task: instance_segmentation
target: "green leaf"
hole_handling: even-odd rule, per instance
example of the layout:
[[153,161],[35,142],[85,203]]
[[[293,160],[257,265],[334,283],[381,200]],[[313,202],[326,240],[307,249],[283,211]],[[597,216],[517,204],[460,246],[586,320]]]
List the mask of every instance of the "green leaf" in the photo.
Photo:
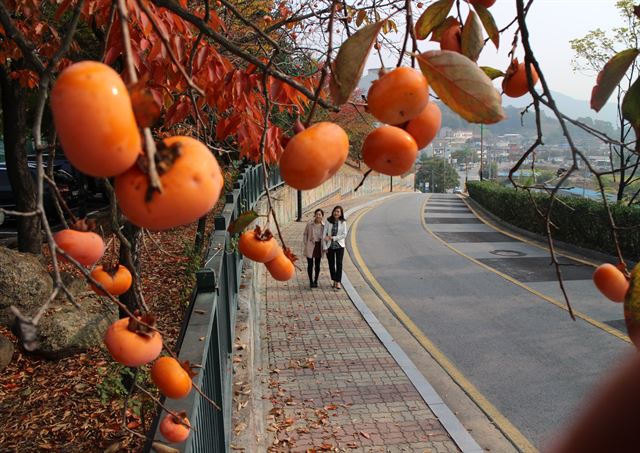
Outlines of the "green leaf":
[[634,82],[625,95],[622,104],[622,113],[624,118],[629,122],[636,132],[640,131],[640,78]]
[[337,56],[332,65],[332,76],[330,82],[330,91],[333,102],[337,105],[342,105],[347,101],[360,80],[369,53],[385,21],[380,21],[363,27],[345,41],[341,46]]
[[484,46],[484,41],[481,26],[476,14],[470,10],[462,30],[461,37],[461,45],[462,53],[473,61],[477,61]]
[[616,87],[620,82],[622,78],[639,53],[639,49],[627,49],[616,54],[608,61],[598,75],[596,84],[592,91],[590,104],[591,108],[597,112],[602,108]]
[[453,6],[454,0],[439,0],[430,5],[423,13],[415,24],[415,33],[417,39],[426,39],[430,33],[446,19],[449,12]]
[[480,66],[480,69],[484,71],[487,76],[492,80],[493,80],[500,77],[504,77],[505,73],[502,71],[491,67],[485,66]]
[[251,210],[242,213],[230,224],[227,231],[232,234],[240,233],[255,220],[259,216],[257,212]]
[[500,121],[505,118],[500,94],[493,85],[490,78],[472,61],[466,57],[456,52],[446,51],[428,51],[421,54],[416,55],[421,69],[433,89],[443,102],[467,121],[475,123],[492,124]]
[[474,4],[474,8],[478,15],[489,37],[494,44],[497,50],[499,48],[499,43],[500,37],[498,28],[492,15],[488,9],[483,6],[479,3]]

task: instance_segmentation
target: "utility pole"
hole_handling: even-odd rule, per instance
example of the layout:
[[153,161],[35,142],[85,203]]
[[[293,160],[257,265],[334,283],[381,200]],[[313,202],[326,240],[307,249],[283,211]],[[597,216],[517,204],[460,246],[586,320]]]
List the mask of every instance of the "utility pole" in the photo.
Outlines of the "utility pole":
[[483,162],[484,158],[483,141],[483,124],[480,125],[481,140],[481,144],[480,169],[480,181],[483,181]]

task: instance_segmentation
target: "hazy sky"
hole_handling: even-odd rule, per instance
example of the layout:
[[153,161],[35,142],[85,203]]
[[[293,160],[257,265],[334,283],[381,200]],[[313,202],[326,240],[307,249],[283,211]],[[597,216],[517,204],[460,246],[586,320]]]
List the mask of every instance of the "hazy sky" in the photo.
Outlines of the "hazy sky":
[[[613,27],[622,25],[623,21],[615,7],[615,0],[535,0],[528,16],[528,21],[532,46],[543,71],[552,90],[561,92],[577,99],[589,99],[596,75],[588,74],[574,73],[571,67],[572,51],[569,44],[570,39],[583,37],[588,31],[597,28],[608,30]],[[515,25],[501,36],[501,49],[497,52],[492,43],[488,43],[480,57],[479,64],[505,70],[508,62],[507,54],[510,49]],[[511,21],[515,16],[515,0],[498,0],[490,9],[500,29]],[[438,43],[419,41],[419,47],[421,51],[438,48]],[[379,67],[379,61],[377,56],[371,55],[367,67]],[[395,58],[390,57],[384,61],[387,66],[395,65]],[[521,47],[515,55],[520,59],[524,59]]]

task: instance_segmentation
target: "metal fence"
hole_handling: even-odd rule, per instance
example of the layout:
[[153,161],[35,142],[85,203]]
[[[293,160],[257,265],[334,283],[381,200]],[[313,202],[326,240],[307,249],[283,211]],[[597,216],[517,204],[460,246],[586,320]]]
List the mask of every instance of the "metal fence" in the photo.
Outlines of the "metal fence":
[[[165,399],[164,405],[174,412],[185,411],[193,428],[188,439],[181,444],[171,444],[185,453],[216,453],[229,451],[232,411],[232,353],[242,261],[241,255],[230,246],[231,237],[226,230],[239,214],[252,208],[264,193],[264,175],[262,167],[258,165],[242,169],[232,191],[227,193],[223,210],[215,219],[215,229],[211,237],[203,267],[196,272],[196,287],[184,320],[181,334],[178,340],[179,358],[201,366],[193,381],[205,394],[219,406],[219,411],[194,390],[187,398],[180,400]],[[272,168],[267,186],[274,188],[282,184],[279,171]],[[163,411],[153,425],[154,440],[164,441],[157,428],[159,420],[167,414]],[[146,446],[145,452],[151,451],[151,439]]]

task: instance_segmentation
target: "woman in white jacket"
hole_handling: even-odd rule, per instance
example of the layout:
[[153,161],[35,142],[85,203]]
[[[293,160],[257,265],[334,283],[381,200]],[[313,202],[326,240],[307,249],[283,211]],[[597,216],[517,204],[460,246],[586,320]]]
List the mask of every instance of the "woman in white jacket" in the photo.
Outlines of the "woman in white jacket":
[[342,265],[345,245],[345,241],[347,234],[347,227],[342,206],[335,206],[324,227],[323,238],[324,236],[323,246],[326,251],[333,288],[337,289],[341,289]]

